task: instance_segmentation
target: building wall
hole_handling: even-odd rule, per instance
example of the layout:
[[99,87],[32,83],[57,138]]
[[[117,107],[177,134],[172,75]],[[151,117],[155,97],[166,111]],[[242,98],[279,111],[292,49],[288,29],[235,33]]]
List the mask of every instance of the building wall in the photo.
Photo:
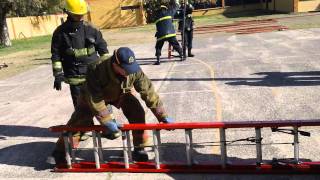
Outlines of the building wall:
[[[294,0],[272,0],[272,1],[268,3],[268,9],[270,10],[274,10],[280,12],[286,12],[284,13],[294,12]],[[267,4],[264,2],[262,2],[262,7],[263,9],[267,9]]]
[[320,10],[320,0],[312,0],[302,1],[300,0],[298,4],[298,12],[302,12],[315,11]]
[[61,23],[61,18],[65,18],[65,16],[63,15],[50,15],[46,16],[39,16],[19,17],[7,18],[6,20],[8,25],[9,35],[10,39],[20,39],[33,37],[38,36],[42,36],[52,34],[56,27],[60,25]]
[[92,21],[91,22],[100,28],[108,28],[125,27],[141,25],[145,24],[145,20],[142,8],[142,0],[87,0],[89,4],[90,8],[90,13],[88,18]]
[[281,12],[285,12],[289,13],[290,12],[294,12],[294,0],[273,0],[275,4],[276,9],[274,10]]
[[256,10],[261,9],[261,5],[259,4],[248,4],[250,5],[240,6],[235,6],[223,8],[216,8],[206,9],[194,10],[192,14],[194,16],[214,15],[216,14],[229,13],[237,12],[249,10]]

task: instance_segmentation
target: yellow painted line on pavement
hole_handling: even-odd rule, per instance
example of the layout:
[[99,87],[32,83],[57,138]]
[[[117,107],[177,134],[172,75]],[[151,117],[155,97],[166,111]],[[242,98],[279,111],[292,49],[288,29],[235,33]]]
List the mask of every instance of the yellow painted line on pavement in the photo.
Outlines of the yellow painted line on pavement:
[[[222,120],[222,106],[221,97],[219,96],[217,86],[215,80],[211,81],[211,87],[212,91],[215,101],[216,119],[214,120],[217,122],[221,122]],[[208,68],[210,72],[210,78],[214,79],[215,75],[215,72],[212,66],[211,66],[207,63],[199,59],[193,58],[192,59],[199,62]],[[213,154],[220,154],[220,146],[213,146]],[[214,133],[214,141],[220,141],[220,135],[219,131],[214,131],[217,133]]]

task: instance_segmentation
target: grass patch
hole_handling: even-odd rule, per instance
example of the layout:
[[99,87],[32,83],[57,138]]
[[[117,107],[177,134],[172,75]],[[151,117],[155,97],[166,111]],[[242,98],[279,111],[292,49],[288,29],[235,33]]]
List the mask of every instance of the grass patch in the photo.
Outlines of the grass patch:
[[9,66],[0,70],[0,79],[7,78],[28,70],[40,66],[38,65],[50,64],[50,54],[51,36],[40,36],[42,37],[37,37],[19,40],[13,40],[11,47],[0,48],[0,64],[5,63]]
[[50,48],[51,38],[53,36],[49,35],[51,36],[42,36],[38,37],[30,38],[19,40],[12,40],[12,46],[8,47],[0,47],[0,56],[7,55],[13,53],[22,51],[26,51],[35,49],[39,49]]
[[283,14],[270,12],[258,11],[245,11],[247,12],[227,13],[219,14],[207,16],[202,16],[194,17],[195,22],[196,20],[196,25],[199,26],[205,25],[216,24],[231,23],[235,21],[248,20],[259,20],[266,19],[284,17],[289,15],[287,14]]

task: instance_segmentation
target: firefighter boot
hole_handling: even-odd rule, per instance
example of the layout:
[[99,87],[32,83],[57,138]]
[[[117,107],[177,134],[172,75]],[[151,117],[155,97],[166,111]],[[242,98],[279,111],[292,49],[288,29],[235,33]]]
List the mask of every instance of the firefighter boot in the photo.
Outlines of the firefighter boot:
[[145,148],[135,148],[132,155],[133,160],[139,162],[147,162],[149,160],[147,152],[143,149]]
[[160,65],[160,56],[157,56],[157,61],[153,64],[156,65]]
[[55,164],[57,166],[65,165],[66,167],[67,163],[65,156],[65,152],[61,151],[54,150],[52,154],[53,159],[54,157],[54,162],[52,163],[53,162],[48,162],[51,164]]
[[188,48],[188,57],[194,57],[194,54],[191,53],[191,48]]
[[179,53],[180,60],[182,61],[186,60],[186,54],[184,50],[183,52]]

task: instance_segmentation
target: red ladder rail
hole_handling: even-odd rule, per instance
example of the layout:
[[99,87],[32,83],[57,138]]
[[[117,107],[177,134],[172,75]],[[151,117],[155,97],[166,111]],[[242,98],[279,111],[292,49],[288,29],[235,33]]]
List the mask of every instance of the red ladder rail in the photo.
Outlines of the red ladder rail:
[[[304,126],[320,126],[320,119],[316,119],[312,120],[288,120],[266,121],[248,121],[226,122],[209,122],[187,123],[161,124],[124,124],[121,129],[122,131],[133,130],[163,130],[184,129],[196,129],[219,128],[252,128],[275,127],[286,127],[291,126],[291,127],[295,126],[299,127]],[[59,126],[55,126],[48,128],[52,132],[61,132],[66,131],[73,132],[84,131],[82,132],[95,130],[96,131],[103,131],[106,129],[100,125],[81,127],[82,126],[72,127],[64,125]]]
[[[58,165],[55,169],[56,172],[155,172],[159,173],[178,172],[186,172],[201,173],[205,172],[216,173],[320,173],[320,162],[301,162],[299,158],[299,131],[299,127],[304,126],[320,126],[320,119],[313,120],[289,120],[267,121],[252,121],[230,122],[210,122],[188,123],[164,124],[126,124],[121,127],[123,144],[124,162],[110,162],[106,163],[103,161],[101,139],[100,133],[106,130],[101,126],[79,127],[59,126],[49,127],[50,131],[55,132],[63,132],[66,150],[67,165]],[[264,164],[262,158],[261,129],[267,127],[275,128],[284,127],[294,127],[291,134],[294,135],[294,161],[288,163]],[[255,128],[256,138],[255,136],[256,154],[256,164],[231,164],[227,163],[227,153],[226,134],[225,130],[229,128]],[[213,129],[211,128],[219,129],[220,133],[220,142],[221,160],[219,164],[194,164],[192,153],[193,149],[192,134],[192,129]],[[160,159],[159,146],[161,143],[160,134],[160,130],[172,130],[175,129],[185,129],[186,164],[176,164],[172,165],[166,164],[161,164]],[[154,162],[132,162],[130,132],[132,130],[153,130],[153,137],[155,158]],[[71,133],[79,131],[83,132],[88,131],[92,131],[93,135],[94,152],[95,162],[75,162],[71,138]]]

